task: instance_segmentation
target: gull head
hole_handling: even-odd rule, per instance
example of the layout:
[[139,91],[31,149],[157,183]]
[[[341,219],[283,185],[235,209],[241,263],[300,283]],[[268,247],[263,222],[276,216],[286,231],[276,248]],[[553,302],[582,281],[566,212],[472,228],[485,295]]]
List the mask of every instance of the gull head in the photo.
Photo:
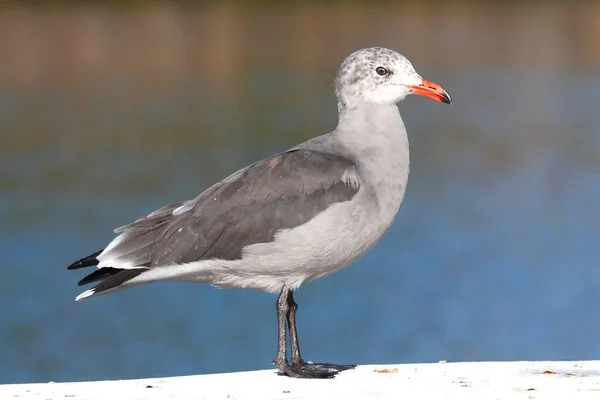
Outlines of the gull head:
[[409,60],[401,54],[389,49],[378,47],[360,49],[349,55],[342,63],[335,81],[335,90],[339,109],[355,108],[365,104],[386,105],[396,104],[410,94],[419,94],[433,99],[439,102],[451,104],[451,99],[448,93],[438,84],[425,80],[417,73]]

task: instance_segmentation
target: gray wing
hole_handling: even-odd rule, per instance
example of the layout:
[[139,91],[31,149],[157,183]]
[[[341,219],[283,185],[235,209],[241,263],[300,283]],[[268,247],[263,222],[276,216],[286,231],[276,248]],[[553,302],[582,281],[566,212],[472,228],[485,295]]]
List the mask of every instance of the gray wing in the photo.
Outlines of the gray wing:
[[229,260],[239,259],[243,248],[251,244],[270,242],[278,230],[292,228],[305,223],[334,203],[351,200],[358,190],[357,180],[347,179],[355,174],[355,165],[349,158],[306,149],[294,149],[268,158],[239,171],[208,189],[193,200],[165,206],[131,224],[115,230],[120,234],[98,257],[101,267],[124,268],[143,267],[150,268],[158,266],[186,263],[204,259],[218,258]]

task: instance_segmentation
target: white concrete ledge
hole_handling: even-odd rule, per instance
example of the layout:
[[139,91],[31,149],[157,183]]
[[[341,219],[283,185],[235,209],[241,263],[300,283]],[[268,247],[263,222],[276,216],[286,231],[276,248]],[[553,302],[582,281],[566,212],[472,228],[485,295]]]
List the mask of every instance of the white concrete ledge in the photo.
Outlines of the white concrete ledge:
[[359,366],[356,370],[345,371],[332,380],[300,380],[277,375],[274,370],[150,379],[68,383],[51,383],[0,385],[0,399],[100,399],[104,400],[125,399],[219,399],[227,400],[316,399],[330,400],[343,399],[463,399],[483,400],[488,399],[558,399],[563,400],[600,399],[600,361],[572,361],[568,362],[492,362],[380,365]]

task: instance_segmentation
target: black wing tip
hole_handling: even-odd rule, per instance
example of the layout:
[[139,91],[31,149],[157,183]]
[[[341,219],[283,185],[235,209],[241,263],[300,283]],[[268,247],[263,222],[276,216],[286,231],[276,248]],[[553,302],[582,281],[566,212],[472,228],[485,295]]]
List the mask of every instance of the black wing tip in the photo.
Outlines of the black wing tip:
[[91,289],[95,295],[112,289],[115,289],[144,272],[148,270],[147,268],[135,268],[133,269],[116,269],[116,272],[111,273],[110,276],[106,277],[101,283]]
[[[115,268],[110,268],[111,271],[105,272],[103,274],[91,274],[84,278],[80,283],[85,282],[84,284],[104,279],[102,282],[77,296],[75,300],[78,301],[83,299],[101,294],[109,293],[113,291],[121,288],[121,286],[142,273],[148,270],[147,268],[121,269]],[[102,271],[103,268],[97,271]]]
[[105,267],[103,268],[97,269],[93,272],[89,274],[79,281],[77,285],[79,286],[83,286],[88,284],[94,282],[105,279],[122,271],[122,269],[115,268],[109,267]]
[[73,263],[67,267],[68,270],[72,270],[98,265],[99,261],[97,260],[97,256],[101,254],[103,250],[104,249],[102,249]]

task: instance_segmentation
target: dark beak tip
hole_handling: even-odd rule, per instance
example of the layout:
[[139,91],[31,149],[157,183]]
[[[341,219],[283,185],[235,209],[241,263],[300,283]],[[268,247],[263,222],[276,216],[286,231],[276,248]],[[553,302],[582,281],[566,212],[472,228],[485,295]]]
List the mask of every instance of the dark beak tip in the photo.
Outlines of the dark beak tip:
[[447,93],[445,93],[443,97],[442,95],[442,102],[447,104],[452,105],[452,100],[449,94]]

